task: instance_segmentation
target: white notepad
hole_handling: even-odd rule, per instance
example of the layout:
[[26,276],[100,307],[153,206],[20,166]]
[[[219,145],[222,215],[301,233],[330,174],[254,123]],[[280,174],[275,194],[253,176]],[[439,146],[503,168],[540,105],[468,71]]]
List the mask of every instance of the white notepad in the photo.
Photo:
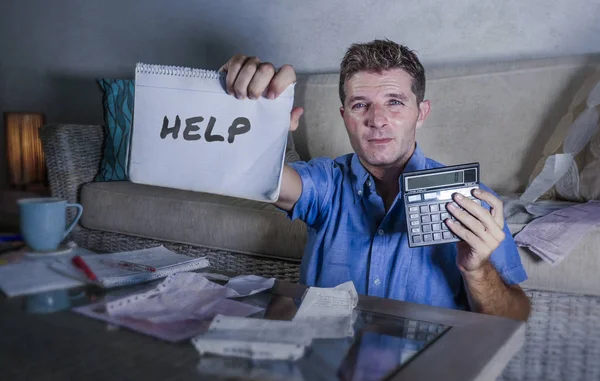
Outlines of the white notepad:
[[[102,286],[107,288],[135,284],[163,278],[175,273],[198,270],[210,266],[209,260],[203,257],[197,258],[175,253],[161,246],[133,251],[110,254],[103,254],[83,257],[86,263],[98,278],[97,282]],[[83,272],[72,265],[70,258],[64,258],[49,265],[52,269],[64,275],[84,281],[89,281]],[[139,271],[113,267],[104,263],[108,261],[126,261],[155,267],[156,271]]]
[[273,203],[278,198],[294,94],[294,84],[287,88],[281,96],[273,100],[262,97],[256,100],[238,100],[224,90],[225,74],[213,71],[169,66],[138,64],[136,68],[134,116],[129,156],[129,175],[131,182],[218,194]]

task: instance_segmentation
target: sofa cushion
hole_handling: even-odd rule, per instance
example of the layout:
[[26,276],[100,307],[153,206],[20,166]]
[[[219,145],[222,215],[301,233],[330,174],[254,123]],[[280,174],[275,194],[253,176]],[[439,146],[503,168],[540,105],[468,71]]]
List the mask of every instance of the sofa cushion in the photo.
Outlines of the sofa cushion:
[[112,79],[102,79],[97,80],[103,92],[102,101],[105,125],[105,138],[104,151],[99,172],[94,181],[116,181],[128,179],[127,160],[127,156],[130,139],[133,113],[134,91],[134,80]]
[[213,248],[298,261],[302,256],[306,240],[306,227],[302,221],[290,221],[285,214],[270,204],[210,194],[136,184],[127,181],[87,183],[82,189],[81,202],[84,208],[81,224],[86,228],[95,229],[167,241],[197,245]]

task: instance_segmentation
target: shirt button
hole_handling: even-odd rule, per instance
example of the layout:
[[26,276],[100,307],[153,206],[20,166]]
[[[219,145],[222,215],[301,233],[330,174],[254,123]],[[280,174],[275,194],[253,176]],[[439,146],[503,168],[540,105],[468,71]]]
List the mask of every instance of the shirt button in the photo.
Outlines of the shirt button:
[[381,283],[380,279],[378,278],[377,277],[374,281],[374,284],[377,286],[379,286]]
[[358,190],[358,192],[357,192],[359,196],[362,196],[363,195],[363,191],[362,190]]
[[384,230],[380,229],[379,228],[378,233],[380,236],[384,234]]
[[372,184],[370,180],[369,179],[366,183],[367,186],[370,187],[371,187]]

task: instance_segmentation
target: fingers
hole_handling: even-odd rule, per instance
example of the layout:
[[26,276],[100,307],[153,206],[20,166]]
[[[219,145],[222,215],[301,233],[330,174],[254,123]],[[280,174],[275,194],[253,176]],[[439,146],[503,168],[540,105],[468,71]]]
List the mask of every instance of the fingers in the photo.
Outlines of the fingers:
[[247,87],[247,92],[248,98],[253,99],[257,99],[265,92],[271,81],[275,75],[275,67],[270,63],[266,62],[264,63],[260,63],[256,69],[256,71],[252,79]]
[[292,110],[291,114],[290,127],[290,131],[294,131],[298,128],[299,124],[299,120],[304,111],[303,108],[299,107],[294,107]]
[[483,240],[470,230],[463,226],[459,223],[450,219],[446,219],[445,222],[450,230],[457,236],[467,243],[474,250],[479,253],[491,252],[489,245]]
[[461,206],[464,210],[450,203],[448,207],[449,212],[468,229],[491,246],[495,246],[504,239],[505,234],[501,227],[504,225],[498,225],[488,210],[475,202],[457,193],[453,197],[456,203]]
[[250,57],[243,55],[236,55],[220,68],[219,70],[227,73],[226,80],[226,90],[228,94],[234,95],[239,99],[257,99],[263,94],[270,99],[275,99],[292,84],[296,82],[296,75],[292,66],[288,65],[284,65],[277,72],[273,65],[267,62],[263,63],[256,57]]
[[260,62],[257,57],[250,57],[245,60],[241,68],[238,73],[238,75],[233,84],[233,89],[235,97],[239,99],[245,99],[247,96],[248,86],[255,75],[258,66]]
[[296,75],[295,71],[292,66],[288,65],[283,65],[279,70],[271,82],[268,89],[267,97],[270,99],[274,99],[278,97],[288,86],[296,82]]
[[482,200],[489,204],[491,208],[491,214],[496,224],[502,228],[504,227],[504,222],[503,205],[502,201],[495,196],[491,193],[480,189],[475,189],[472,194],[477,198]]
[[237,78],[239,73],[248,57],[240,54],[234,56],[226,63],[221,67],[220,71],[223,71],[227,73],[226,80],[226,89],[227,93],[233,95],[234,93],[234,84]]

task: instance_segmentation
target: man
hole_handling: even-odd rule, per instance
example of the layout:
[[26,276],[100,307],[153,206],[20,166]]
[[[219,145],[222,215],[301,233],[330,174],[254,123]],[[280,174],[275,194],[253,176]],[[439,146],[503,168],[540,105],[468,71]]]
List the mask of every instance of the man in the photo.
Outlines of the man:
[[[311,286],[331,287],[349,280],[353,281],[359,293],[451,308],[471,309],[478,312],[526,320],[530,311],[530,302],[518,284],[527,279],[515,244],[504,221],[501,201],[484,186],[472,195],[483,201],[482,206],[456,193],[446,209],[460,222],[444,221],[452,232],[464,241],[457,244],[446,244],[409,249],[399,178],[403,172],[441,167],[439,163],[425,157],[415,141],[416,129],[422,126],[430,112],[430,101],[424,100],[425,86],[424,69],[415,54],[405,47],[390,41],[375,40],[369,43],[352,45],[341,62],[339,91],[342,104],[340,110],[354,153],[334,159],[321,158],[285,165],[279,199],[275,206],[288,212],[290,219],[300,218],[307,223],[309,236],[300,274],[301,282]],[[227,72],[226,80],[227,92],[241,99],[265,96],[272,99],[297,80],[292,66],[284,65],[277,72],[271,63],[260,63],[259,58],[236,55],[220,69]],[[296,130],[303,109],[293,108],[290,130]]]

